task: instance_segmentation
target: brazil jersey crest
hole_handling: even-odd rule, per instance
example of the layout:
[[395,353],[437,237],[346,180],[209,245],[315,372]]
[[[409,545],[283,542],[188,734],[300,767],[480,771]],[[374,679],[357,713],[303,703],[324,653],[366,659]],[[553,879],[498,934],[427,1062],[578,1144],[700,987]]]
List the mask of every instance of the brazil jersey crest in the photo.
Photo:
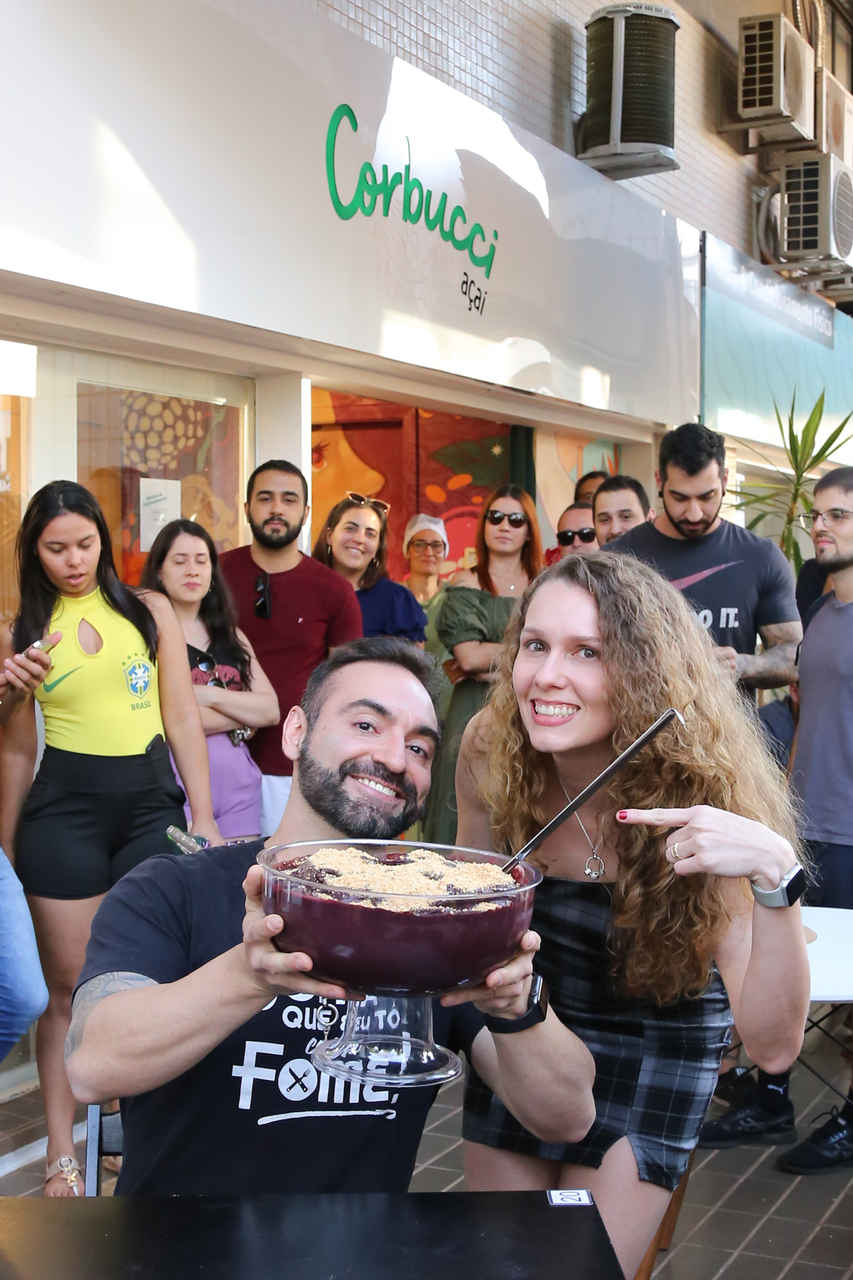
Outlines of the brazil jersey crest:
[[129,693],[135,698],[143,698],[151,686],[152,670],[151,663],[143,659],[134,659],[124,664],[123,668],[126,683]]

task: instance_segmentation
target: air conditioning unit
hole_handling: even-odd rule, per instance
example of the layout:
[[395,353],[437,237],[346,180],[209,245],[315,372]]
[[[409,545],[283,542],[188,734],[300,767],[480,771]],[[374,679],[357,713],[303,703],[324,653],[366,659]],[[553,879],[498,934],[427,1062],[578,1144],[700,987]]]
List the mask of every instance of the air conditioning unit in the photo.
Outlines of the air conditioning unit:
[[587,24],[587,108],[577,127],[577,155],[580,160],[616,179],[680,168],[674,151],[675,57],[675,35],[680,24],[672,11],[657,4],[639,2],[610,5],[593,13]]
[[738,89],[738,115],[757,131],[762,142],[814,139],[814,51],[809,43],[781,13],[740,18],[739,24]]
[[816,75],[816,138],[818,149],[836,156],[847,164],[853,166],[853,96],[826,68],[818,68]]
[[783,158],[780,183],[781,205],[780,215],[781,231],[780,254],[786,260],[801,261],[809,259],[828,264],[853,265],[853,169],[834,155],[795,150]]

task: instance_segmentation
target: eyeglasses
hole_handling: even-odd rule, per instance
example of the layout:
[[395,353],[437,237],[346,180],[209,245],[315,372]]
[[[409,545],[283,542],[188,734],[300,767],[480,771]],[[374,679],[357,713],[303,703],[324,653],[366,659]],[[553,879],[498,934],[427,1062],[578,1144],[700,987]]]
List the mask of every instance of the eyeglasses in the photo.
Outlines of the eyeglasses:
[[578,530],[565,530],[557,532],[557,541],[562,546],[571,546],[576,537],[583,543],[591,543],[596,538],[596,532],[594,528],[589,527],[585,527]]
[[256,617],[267,620],[271,619],[271,592],[269,576],[266,572],[260,572],[256,578],[255,587],[255,593],[254,610]]
[[421,553],[430,552],[434,554],[441,554],[444,550],[444,542],[439,540],[433,541],[428,541],[421,539],[411,539],[408,545],[408,549]]
[[358,506],[367,505],[374,509],[379,516],[386,519],[390,511],[390,504],[378,498],[368,497],[353,491],[347,491],[345,497]]
[[818,511],[814,510],[801,514],[799,518],[801,525],[805,530],[810,532],[818,519],[823,519],[826,528],[832,528],[842,524],[851,517],[853,517],[853,510],[838,508],[830,508],[825,511]]
[[512,528],[519,528],[527,523],[527,516],[522,512],[505,512],[491,507],[486,513],[486,518],[489,523],[495,526],[498,526],[506,519]]

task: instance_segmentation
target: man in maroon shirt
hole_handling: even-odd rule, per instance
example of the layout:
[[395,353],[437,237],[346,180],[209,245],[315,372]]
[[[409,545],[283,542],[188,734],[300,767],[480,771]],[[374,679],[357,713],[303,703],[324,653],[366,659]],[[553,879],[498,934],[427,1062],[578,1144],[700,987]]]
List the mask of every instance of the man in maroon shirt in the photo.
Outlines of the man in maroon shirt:
[[310,674],[334,647],[362,635],[362,618],[357,598],[347,580],[298,550],[297,540],[309,512],[306,480],[299,468],[286,460],[271,460],[259,465],[248,479],[245,513],[252,532],[252,543],[221,555],[220,564],[237,606],[239,625],[252,643],[260,663],[277,692],[281,718],[280,724],[258,729],[248,745],[262,774],[261,834],[267,836],[276,830],[289,795],[292,765],[281,750],[282,723],[292,706],[299,704]]

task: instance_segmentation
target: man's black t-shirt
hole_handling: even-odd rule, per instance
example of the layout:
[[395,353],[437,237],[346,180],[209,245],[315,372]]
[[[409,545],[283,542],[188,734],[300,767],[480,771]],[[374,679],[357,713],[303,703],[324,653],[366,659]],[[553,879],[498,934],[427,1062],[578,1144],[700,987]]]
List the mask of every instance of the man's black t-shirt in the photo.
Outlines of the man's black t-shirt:
[[715,531],[698,539],[674,539],[658,531],[650,521],[640,524],[609,544],[607,550],[629,552],[658,571],[684,594],[717,645],[731,647],[739,653],[754,654],[759,628],[772,624],[799,620],[792,571],[782,552],[774,543],[723,519]]
[[[313,1068],[308,1056],[318,1035],[318,1012],[322,1007],[336,1013],[330,1029],[334,1038],[346,1005],[343,1001],[322,1004],[313,996],[278,996],[185,1074],[149,1092],[122,1100],[125,1152],[118,1193],[210,1195],[256,1195],[269,1192],[399,1191],[407,1188],[434,1087],[395,1088],[338,1080]],[[97,911],[79,985],[102,973],[117,971],[141,973],[161,984],[178,980],[242,941],[244,896],[240,885],[263,840],[186,855],[153,856],[118,881]],[[466,1053],[484,1021],[471,1004],[448,1010],[434,1003],[436,1041]]]

